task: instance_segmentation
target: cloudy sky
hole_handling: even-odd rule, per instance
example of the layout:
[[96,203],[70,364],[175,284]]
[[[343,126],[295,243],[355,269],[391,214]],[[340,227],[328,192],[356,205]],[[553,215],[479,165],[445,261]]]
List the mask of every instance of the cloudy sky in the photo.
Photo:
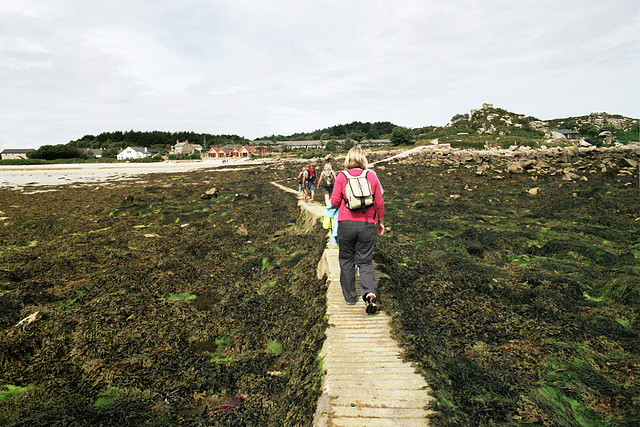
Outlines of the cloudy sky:
[[58,144],[108,131],[186,131],[240,135],[252,139],[268,135],[307,132],[353,121],[390,121],[403,127],[444,126],[453,115],[487,104],[543,119],[567,117],[603,111],[640,118],[640,64],[639,5],[637,0],[446,0],[107,0],[1,0],[0,9],[0,148],[36,148],[45,144]]

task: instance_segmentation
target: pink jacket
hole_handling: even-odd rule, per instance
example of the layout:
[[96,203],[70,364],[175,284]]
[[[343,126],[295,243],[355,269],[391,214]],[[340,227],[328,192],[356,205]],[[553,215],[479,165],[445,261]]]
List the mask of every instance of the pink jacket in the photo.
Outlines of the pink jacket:
[[[333,192],[331,196],[331,204],[334,206],[339,206],[338,218],[338,222],[343,221],[359,221],[372,223],[376,223],[379,218],[384,218],[384,201],[382,195],[382,189],[379,180],[373,171],[369,171],[367,178],[371,186],[375,202],[374,206],[367,208],[364,214],[359,210],[349,210],[345,205],[345,188],[347,181],[346,176],[342,173],[337,173]],[[358,176],[365,171],[361,169],[356,168],[347,170],[351,175]]]

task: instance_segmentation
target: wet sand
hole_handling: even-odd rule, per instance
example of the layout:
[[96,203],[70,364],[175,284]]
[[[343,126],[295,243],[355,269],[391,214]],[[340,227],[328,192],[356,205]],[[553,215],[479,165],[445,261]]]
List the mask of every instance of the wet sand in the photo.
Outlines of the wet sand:
[[79,164],[33,165],[23,166],[0,166],[0,188],[4,188],[20,190],[26,187],[44,187],[71,184],[82,184],[103,183],[108,181],[134,179],[138,176],[151,173],[175,173],[192,171],[199,169],[213,168],[257,163],[246,159],[231,160],[227,163],[222,163],[222,160],[191,161],[170,161],[154,163],[101,163]]

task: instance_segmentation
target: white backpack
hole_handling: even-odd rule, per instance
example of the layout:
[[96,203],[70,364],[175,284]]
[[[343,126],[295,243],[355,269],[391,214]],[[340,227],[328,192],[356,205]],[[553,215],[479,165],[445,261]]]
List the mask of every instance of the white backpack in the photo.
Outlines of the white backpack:
[[364,214],[366,209],[374,205],[374,200],[371,186],[367,178],[368,171],[365,171],[358,176],[353,176],[346,170],[341,173],[344,173],[347,179],[347,183],[345,187],[345,193],[346,197],[345,204],[348,209],[353,210],[361,210]]

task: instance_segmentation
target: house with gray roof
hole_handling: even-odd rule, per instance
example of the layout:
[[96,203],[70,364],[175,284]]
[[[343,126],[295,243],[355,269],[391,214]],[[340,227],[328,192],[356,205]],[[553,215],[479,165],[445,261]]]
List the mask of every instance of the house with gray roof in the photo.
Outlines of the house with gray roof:
[[185,155],[191,155],[197,151],[201,153],[204,150],[200,144],[194,144],[187,141],[181,142],[177,141],[175,145],[172,146],[170,154]]
[[553,139],[559,139],[578,140],[580,135],[578,131],[571,130],[567,129],[562,129],[553,131],[551,131],[551,135]]
[[126,160],[139,159],[149,157],[154,154],[146,147],[127,147],[116,155],[117,160]]
[[4,149],[0,154],[0,159],[2,160],[15,159],[27,159],[27,152],[32,151],[36,151],[33,149]]
[[310,141],[280,141],[276,144],[282,147],[288,147],[292,149],[304,149],[323,148],[325,144],[322,140],[312,140]]

